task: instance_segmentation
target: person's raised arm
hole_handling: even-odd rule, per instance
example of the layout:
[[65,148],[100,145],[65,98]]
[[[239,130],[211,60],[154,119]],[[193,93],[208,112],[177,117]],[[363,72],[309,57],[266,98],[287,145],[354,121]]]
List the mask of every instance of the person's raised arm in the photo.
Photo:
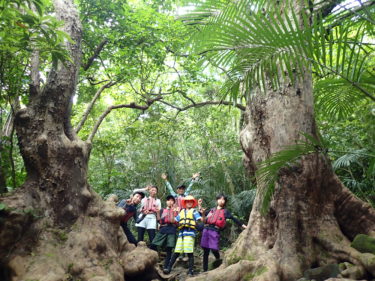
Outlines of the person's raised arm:
[[198,173],[195,173],[193,174],[188,186],[184,194],[186,197],[189,194],[191,189],[193,185],[198,179],[200,175],[199,171]]
[[135,189],[133,190],[133,194],[137,192],[148,192],[149,190],[149,186],[144,187],[146,188],[141,188]]
[[177,195],[175,191],[174,192],[173,188],[168,180],[167,176],[164,172],[161,176],[164,181],[165,181],[165,185],[171,195],[176,197]]

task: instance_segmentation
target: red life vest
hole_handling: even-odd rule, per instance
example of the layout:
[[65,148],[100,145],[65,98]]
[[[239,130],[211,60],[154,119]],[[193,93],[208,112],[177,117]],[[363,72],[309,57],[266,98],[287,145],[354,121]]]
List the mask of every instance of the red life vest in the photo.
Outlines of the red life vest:
[[134,214],[134,212],[126,212],[126,211],[125,209],[125,214],[122,218],[121,221],[123,222],[127,222]]
[[213,208],[213,210],[212,208],[207,216],[207,224],[213,225],[221,229],[225,227],[226,223],[225,214],[225,209],[221,209]]
[[148,211],[154,213],[156,212],[156,207],[157,207],[156,203],[156,199],[151,197],[146,198],[142,199],[147,201],[146,202],[142,208],[141,212],[144,213],[146,211]]
[[161,225],[168,224],[176,224],[177,226],[177,223],[174,218],[176,217],[178,213],[172,209],[170,209],[164,208],[161,217]]

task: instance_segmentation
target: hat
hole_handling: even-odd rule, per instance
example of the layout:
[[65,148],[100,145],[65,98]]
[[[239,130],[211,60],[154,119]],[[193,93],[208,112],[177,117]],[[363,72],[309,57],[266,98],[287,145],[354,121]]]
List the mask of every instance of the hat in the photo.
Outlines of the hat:
[[186,208],[186,201],[193,201],[193,205],[192,208],[196,207],[198,204],[198,202],[193,196],[189,195],[183,198],[182,199],[182,207],[185,208]]

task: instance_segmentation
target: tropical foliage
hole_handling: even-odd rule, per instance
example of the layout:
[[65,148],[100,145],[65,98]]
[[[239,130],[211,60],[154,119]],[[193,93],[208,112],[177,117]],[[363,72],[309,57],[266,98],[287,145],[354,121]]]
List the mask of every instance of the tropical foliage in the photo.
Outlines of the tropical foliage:
[[[321,3],[305,11],[300,25],[298,16],[286,5],[282,15],[269,4],[273,1],[235,1],[206,1],[194,5],[193,15],[180,17],[183,21],[175,20],[172,1],[112,1],[78,0],[83,27],[83,52],[81,73],[72,113],[72,122],[81,138],[85,140],[90,138],[94,126],[110,106],[137,104],[143,106],[160,95],[163,99],[155,102],[146,109],[126,108],[111,109],[102,122],[92,141],[89,176],[91,186],[103,197],[113,193],[126,198],[133,189],[151,182],[161,187],[160,197],[167,195],[160,174],[166,171],[173,186],[188,181],[194,172],[201,172],[201,179],[193,186],[193,194],[203,198],[208,207],[215,204],[214,195],[223,192],[230,195],[230,207],[234,213],[246,219],[255,195],[253,181],[245,172],[242,163],[242,152],[238,139],[244,117],[237,108],[226,106],[195,106],[200,102],[229,99],[235,104],[245,104],[253,93],[269,88],[277,90],[280,82],[288,77],[298,80],[298,72],[307,65],[311,65],[314,77],[314,90],[318,121],[324,145],[320,144],[321,151],[328,151],[337,173],[347,186],[363,198],[373,202],[374,170],[374,114],[373,35],[372,18],[374,6],[364,1],[361,6],[333,9]],[[46,62],[56,59],[67,59],[60,43],[68,38],[58,30],[60,23],[53,19],[50,1],[22,1],[10,0],[0,2],[0,12],[3,20],[0,26],[0,70],[1,124],[3,128],[1,147],[1,168],[7,190],[23,184],[25,173],[9,121],[15,108],[27,102],[24,94],[30,89],[30,57],[37,49]],[[277,155],[264,166],[264,179],[272,179],[286,163],[292,164],[300,155],[315,151],[314,140],[306,141]],[[39,66],[47,74],[46,64]]]
[[[186,22],[198,28],[191,40],[192,51],[203,55],[203,59],[224,70],[228,78],[222,87],[222,96],[228,96],[235,102],[244,96],[248,101],[254,93],[280,90],[281,82],[290,81],[294,84],[306,70],[311,68],[315,77],[314,90],[318,114],[333,120],[342,120],[354,113],[356,107],[368,101],[375,102],[374,89],[375,76],[373,66],[374,61],[373,50],[373,15],[374,7],[371,2],[359,2],[359,6],[347,7],[339,2],[330,4],[308,2],[306,10],[298,11],[289,2],[257,1],[242,0],[238,1],[206,1],[194,2],[192,12],[181,18]],[[281,168],[290,165],[302,156],[316,151],[326,153],[331,149],[324,139],[316,140],[312,137],[304,134],[307,140],[277,153],[261,164],[257,172],[257,179],[260,186],[264,203],[262,210],[266,210],[272,196],[274,184]],[[334,167],[337,169],[349,166],[360,159],[366,158],[370,163],[360,165],[370,179],[373,179],[373,163],[375,154],[365,149],[358,152],[350,151],[336,160]],[[363,188],[355,184],[357,191],[364,195]],[[373,180],[363,184],[373,186]],[[351,181],[347,180],[348,185],[352,187]],[[374,139],[367,139],[372,144]]]

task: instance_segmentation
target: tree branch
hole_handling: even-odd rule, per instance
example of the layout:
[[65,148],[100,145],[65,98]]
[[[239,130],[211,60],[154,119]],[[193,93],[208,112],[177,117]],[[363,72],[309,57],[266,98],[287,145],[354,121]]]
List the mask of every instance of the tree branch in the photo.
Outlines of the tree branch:
[[82,116],[81,120],[75,129],[76,134],[77,133],[80,131],[84,124],[96,101],[104,90],[111,87],[117,83],[112,81],[102,86],[96,93]]
[[162,100],[160,102],[169,106],[175,109],[179,112],[185,111],[191,108],[196,107],[202,107],[208,105],[225,105],[234,106],[241,110],[241,111],[245,111],[247,107],[241,104],[233,104],[232,102],[226,101],[208,101],[197,103],[191,104],[187,106],[183,107],[179,107],[171,104]]
[[40,61],[39,51],[37,50],[33,50],[31,57],[30,64],[31,68],[30,70],[31,82],[29,86],[30,88],[30,95],[33,96],[37,96],[40,92],[40,75],[39,71]]
[[162,99],[162,97],[160,96],[153,99],[148,100],[145,105],[140,105],[133,102],[129,104],[125,104],[115,105],[108,107],[106,111],[102,113],[95,125],[87,140],[87,141],[92,142],[93,139],[99,127],[104,119],[112,110],[122,108],[131,108],[140,110],[144,111],[148,109],[153,103]]
[[85,71],[89,69],[89,68],[92,64],[95,59],[97,58],[104,47],[108,42],[108,39],[103,39],[105,40],[102,40],[100,44],[99,44],[95,50],[93,55],[89,58],[87,62],[83,67],[83,68]]
[[363,10],[364,10],[367,15],[367,8],[373,6],[371,5],[375,5],[374,2],[369,1],[364,3],[361,2],[361,6],[354,8],[349,9],[344,6],[340,5],[338,5],[346,11],[346,13],[342,13],[342,16],[338,17],[336,21],[327,26],[327,29],[331,29],[335,27],[340,25],[346,18],[353,16],[358,16],[365,20],[370,21],[368,22],[374,23],[374,21],[370,18],[363,17],[359,12]]

